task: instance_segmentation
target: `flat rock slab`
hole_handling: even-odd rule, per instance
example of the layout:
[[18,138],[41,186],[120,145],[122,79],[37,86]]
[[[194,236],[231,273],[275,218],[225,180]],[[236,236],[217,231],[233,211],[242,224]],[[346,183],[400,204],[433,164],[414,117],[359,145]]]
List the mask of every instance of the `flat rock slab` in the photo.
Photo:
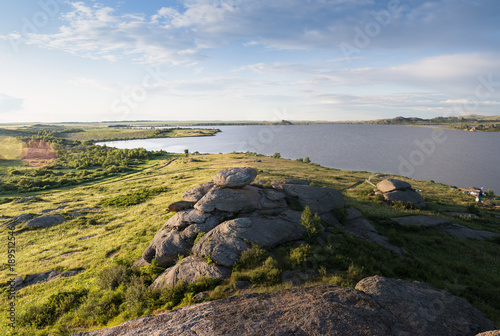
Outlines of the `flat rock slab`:
[[451,224],[449,225],[444,225],[439,227],[440,230],[450,235],[462,238],[469,239],[473,239],[482,240],[494,238],[500,236],[500,234],[488,231],[479,230],[475,230],[467,227],[455,224]]
[[23,214],[16,216],[8,220],[0,226],[3,227],[9,227],[13,228],[19,224],[33,218],[33,215],[29,214]]
[[433,227],[441,225],[447,225],[452,224],[452,220],[444,217],[428,216],[419,215],[417,216],[410,216],[391,218],[393,220],[404,226],[416,226]]
[[381,192],[385,193],[397,190],[403,190],[410,189],[412,185],[407,182],[395,179],[385,179],[379,183],[378,182],[377,187]]
[[167,269],[151,284],[151,288],[173,287],[180,281],[187,283],[195,283],[200,276],[208,277],[218,279],[222,279],[230,276],[232,270],[215,264],[208,264],[207,260],[193,256],[189,257],[185,258],[179,263]]
[[[362,240],[370,242],[374,242],[385,248],[389,249],[395,252],[400,255],[403,255],[406,251],[399,247],[390,243],[387,238],[379,234],[375,228],[369,221],[364,218],[360,217],[356,217],[352,219],[348,219],[344,226],[344,232],[352,235]],[[350,214],[355,213],[354,211],[351,211]]]
[[60,206],[56,208],[42,210],[41,213],[48,213],[53,212],[59,210],[61,210],[67,207],[65,206]]
[[236,167],[234,168],[230,168],[220,171],[215,175],[214,180],[215,185],[222,187],[229,188],[239,188],[248,185],[253,182],[257,175],[257,171],[253,168],[249,167]]
[[45,215],[43,216],[37,217],[32,219],[25,223],[25,227],[30,227],[39,228],[52,226],[67,221],[63,216],[59,215]]
[[189,209],[193,207],[195,203],[196,202],[182,201],[179,201],[172,203],[167,207],[167,211],[172,212],[178,212],[180,211]]
[[474,336],[481,332],[495,329],[494,325],[476,309],[462,299],[423,284],[377,277],[370,277],[361,281],[355,289],[330,285],[320,285],[308,287],[287,289],[269,293],[259,293],[243,295],[225,299],[197,304],[168,312],[134,319],[114,327],[74,335],[99,336],[171,335],[188,336],[237,335],[240,336],[296,335],[303,336],[311,335],[354,336],[364,335],[377,336],[427,336],[431,335],[450,336]]
[[416,207],[420,209],[425,207],[426,205],[425,201],[421,195],[417,191],[410,189],[405,190],[398,190],[386,193],[384,193],[384,198],[392,202],[401,202],[405,204],[409,203]]
[[33,274],[29,274],[24,276],[18,276],[14,281],[14,287],[18,290],[28,286],[30,286],[40,282],[52,281],[58,278],[62,278],[67,277],[74,276],[84,271],[83,269],[78,269],[76,270],[67,271],[62,273],[52,270],[50,270],[45,272]]

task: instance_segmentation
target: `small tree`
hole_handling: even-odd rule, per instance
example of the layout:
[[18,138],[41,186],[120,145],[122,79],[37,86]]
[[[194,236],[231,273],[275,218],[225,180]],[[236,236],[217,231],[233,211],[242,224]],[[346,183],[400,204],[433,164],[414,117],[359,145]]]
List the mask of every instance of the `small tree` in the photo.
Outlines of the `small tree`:
[[308,158],[310,157],[306,157],[303,162],[305,163],[309,163],[312,161]]
[[303,237],[309,242],[313,244],[317,237],[320,233],[321,224],[321,219],[317,213],[313,215],[309,207],[307,205],[301,215],[301,225],[305,227],[306,231]]
[[281,158],[281,154],[277,152],[273,154],[273,158]]
[[188,149],[184,149],[185,156],[188,157],[189,155],[189,150]]

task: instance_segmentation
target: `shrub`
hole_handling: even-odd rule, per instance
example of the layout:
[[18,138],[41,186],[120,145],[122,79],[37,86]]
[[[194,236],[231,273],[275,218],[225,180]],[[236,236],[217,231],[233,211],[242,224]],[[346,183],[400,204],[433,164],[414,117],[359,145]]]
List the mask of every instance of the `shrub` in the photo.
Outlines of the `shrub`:
[[312,255],[312,250],[311,246],[307,244],[308,245],[301,245],[294,249],[290,250],[290,260],[293,265],[299,266],[306,262]]
[[313,244],[316,239],[320,233],[321,224],[321,220],[318,214],[312,215],[310,208],[307,205],[301,215],[301,225],[304,226],[306,230],[304,234],[304,238],[309,242]]
[[348,216],[348,212],[345,206],[337,208],[334,211],[334,213],[339,222],[343,224],[347,222]]
[[266,260],[269,255],[267,251],[258,245],[253,244],[251,248],[244,251],[241,255],[237,263],[234,265],[233,270],[237,271],[251,269],[255,268],[262,264]]
[[309,157],[305,157],[304,161],[302,162],[306,163],[310,163],[311,161]]
[[126,266],[120,265],[114,265],[116,266],[111,266],[102,270],[98,275],[98,280],[101,287],[105,289],[109,289],[113,290],[122,284],[126,283],[129,279],[130,273]]
[[300,158],[296,159],[296,161],[300,162],[304,162],[303,158]]
[[281,158],[281,154],[277,152],[275,153],[274,153],[272,157],[275,158]]

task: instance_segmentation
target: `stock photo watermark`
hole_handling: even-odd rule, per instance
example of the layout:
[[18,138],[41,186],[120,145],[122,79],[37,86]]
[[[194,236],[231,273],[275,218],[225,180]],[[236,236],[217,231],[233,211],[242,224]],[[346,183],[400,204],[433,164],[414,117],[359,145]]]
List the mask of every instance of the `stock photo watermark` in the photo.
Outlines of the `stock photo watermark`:
[[354,32],[355,34],[352,43],[343,42],[339,46],[343,53],[346,60],[350,61],[355,54],[359,54],[364,49],[368,48],[374,39],[378,37],[384,28],[390,25],[393,20],[395,15],[399,14],[402,10],[401,5],[401,1],[397,0],[389,0],[385,9],[376,12],[374,11],[370,12],[372,20],[366,22],[364,26],[354,26]]
[[417,167],[422,166],[426,161],[430,157],[434,154],[438,145],[443,143],[447,140],[447,136],[443,129],[433,129],[431,136],[422,140],[416,139],[413,141],[417,148],[411,151],[408,156],[399,155],[398,158],[399,162],[398,171],[399,175],[410,177],[415,173]]
[[[254,152],[259,153],[268,145],[272,143],[275,139],[276,134],[283,131],[283,126],[274,124],[267,127],[261,128],[256,136],[252,136],[247,140],[246,145],[250,152]],[[281,109],[276,109],[274,112],[274,116],[271,120],[278,122],[283,121],[288,119],[288,113],[286,108]]]
[[13,38],[9,39],[15,54],[19,53],[19,47],[23,44],[25,44],[31,34],[39,34],[43,28],[44,28],[49,24],[50,20],[56,18],[60,11],[60,5],[64,4],[66,0],[40,0],[37,2],[39,10],[29,17],[23,16],[21,19],[22,23],[20,31],[21,32],[13,34]]
[[474,91],[474,95],[469,96],[465,98],[465,101],[460,104],[454,106],[454,112],[459,115],[465,115],[473,113],[477,111],[481,103],[483,103],[488,99],[495,93],[497,88],[500,87],[500,81],[495,81],[492,72],[486,76],[481,76],[477,77],[478,83],[476,86]]
[[17,276],[16,271],[16,239],[14,229],[15,231],[15,224],[11,224],[13,225],[7,226],[8,230],[7,243],[7,267],[8,272],[9,284],[7,289],[8,303],[7,312],[8,326],[14,330],[16,326],[16,282],[15,280]]
[[121,114],[122,117],[126,117],[131,111],[137,109],[141,103],[145,101],[151,92],[167,81],[167,77],[168,73],[162,72],[159,66],[154,67],[146,66],[145,69],[146,73],[143,78],[141,84],[133,86],[122,91],[119,98],[113,101],[111,105],[111,109],[114,113]]

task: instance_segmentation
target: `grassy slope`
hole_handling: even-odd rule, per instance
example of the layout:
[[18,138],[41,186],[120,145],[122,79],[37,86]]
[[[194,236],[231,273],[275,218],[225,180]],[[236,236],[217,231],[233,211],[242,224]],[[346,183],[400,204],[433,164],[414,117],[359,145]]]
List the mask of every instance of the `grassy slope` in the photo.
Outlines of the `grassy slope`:
[[[263,162],[255,163],[255,157],[237,154],[197,156],[198,162],[188,162],[186,158],[179,156],[151,161],[138,173],[88,185],[53,191],[39,195],[43,201],[31,203],[9,203],[0,205],[0,215],[13,216],[25,213],[38,213],[42,210],[67,205],[66,209],[55,212],[62,214],[75,208],[93,207],[102,199],[146,188],[167,187],[167,191],[140,204],[123,208],[104,208],[99,212],[87,215],[85,220],[75,219],[53,227],[34,230],[17,230],[16,271],[18,275],[37,273],[53,269],[61,271],[84,267],[86,271],[74,277],[39,284],[23,289],[18,293],[17,314],[22,314],[26,307],[44,302],[50,295],[76,288],[90,288],[96,285],[96,274],[120,257],[131,261],[137,259],[161,226],[172,214],[167,213],[166,206],[170,203],[181,199],[183,191],[200,183],[209,181],[218,170],[234,166],[252,166],[259,170],[258,180],[270,181],[282,177],[305,178],[319,185],[342,190],[349,204],[361,210],[366,217],[374,221],[378,229],[393,242],[403,247],[414,257],[423,260],[418,279],[448,290],[458,289],[457,293],[471,301],[498,325],[500,321],[500,306],[493,303],[500,300],[500,259],[500,247],[498,243],[473,241],[450,237],[432,229],[404,229],[385,220],[390,217],[414,213],[431,215],[441,211],[465,211],[473,199],[444,185],[412,180],[413,187],[420,190],[429,203],[429,211],[395,209],[378,203],[367,195],[372,188],[366,183],[348,188],[370,176],[367,172],[342,171],[288,160],[259,157]],[[413,278],[397,268],[397,257],[386,251],[378,252],[376,245],[366,244],[354,240],[359,247],[348,248],[343,252],[352,255],[350,260],[357,260],[359,269],[365,267],[364,276],[377,272],[404,278]],[[474,228],[500,232],[499,221],[486,211],[482,209],[483,221],[455,221]],[[321,281],[338,283],[335,271],[347,271],[343,269],[325,269]],[[5,311],[0,316],[0,334],[7,334]],[[378,256],[388,259],[382,271],[380,266],[372,267],[369,263],[376,264]],[[8,279],[6,269],[0,271],[0,282],[5,283]],[[3,228],[0,232],[0,241],[7,242],[7,231]],[[1,298],[0,306],[5,307],[5,293]],[[2,254],[6,255],[6,244],[2,244]],[[83,241],[77,238],[96,235]],[[119,318],[109,323],[116,324],[123,320]],[[379,181],[383,176],[378,176],[373,182]],[[257,290],[269,290],[264,287]],[[61,255],[76,252],[67,256]]]

